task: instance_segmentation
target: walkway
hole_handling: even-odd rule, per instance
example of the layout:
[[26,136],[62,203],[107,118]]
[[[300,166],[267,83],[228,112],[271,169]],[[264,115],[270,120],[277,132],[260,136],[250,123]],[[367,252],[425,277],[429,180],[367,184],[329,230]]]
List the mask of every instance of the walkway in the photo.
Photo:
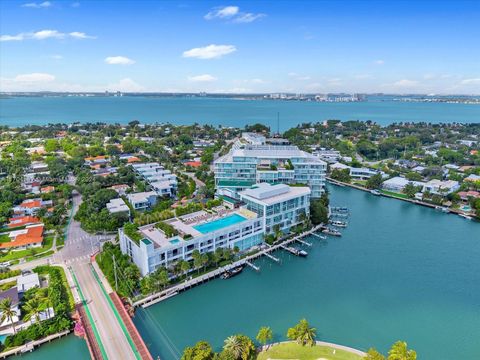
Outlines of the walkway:
[[307,236],[319,230],[324,225],[320,224],[309,230],[280,243],[269,247],[239,260],[231,264],[224,267],[218,268],[207,273],[189,280],[168,288],[164,290],[146,297],[133,303],[134,306],[141,306],[145,308],[167,299],[178,294],[180,292],[195,286],[199,284],[219,276],[228,270],[243,265],[245,265],[251,261],[283,247],[293,242],[298,241],[303,237]]

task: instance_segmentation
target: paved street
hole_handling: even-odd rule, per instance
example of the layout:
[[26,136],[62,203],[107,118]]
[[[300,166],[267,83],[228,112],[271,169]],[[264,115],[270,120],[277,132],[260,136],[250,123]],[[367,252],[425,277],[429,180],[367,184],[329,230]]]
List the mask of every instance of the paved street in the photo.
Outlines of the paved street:
[[[72,216],[67,230],[67,234],[64,247],[54,255],[33,261],[12,266],[13,269],[30,269],[39,265],[50,264],[56,264],[71,267],[76,276],[81,290],[86,300],[87,306],[91,313],[94,323],[97,328],[108,359],[136,359],[133,351],[102,290],[100,286],[93,275],[89,264],[91,255],[99,250],[101,242],[111,240],[114,236],[112,235],[100,236],[89,234],[82,229],[79,222],[75,221]],[[73,211],[74,215],[82,201],[81,195],[77,194],[73,198]],[[71,280],[69,275],[66,276]],[[71,284],[74,289],[74,284]]]
[[86,300],[95,325],[97,328],[108,359],[135,359],[135,355],[116,318],[114,313],[109,304],[107,299],[102,291],[91,270],[87,260],[84,262],[79,262],[75,263],[71,266],[78,280],[81,289]]

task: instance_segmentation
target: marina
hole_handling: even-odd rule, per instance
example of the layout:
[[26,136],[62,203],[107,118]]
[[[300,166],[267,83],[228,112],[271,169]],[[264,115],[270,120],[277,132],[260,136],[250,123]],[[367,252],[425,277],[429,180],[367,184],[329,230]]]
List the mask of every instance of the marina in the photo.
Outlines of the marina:
[[[251,262],[267,254],[269,254],[268,258],[273,260],[275,257],[270,253],[279,249],[284,249],[295,255],[304,257],[306,252],[302,252],[299,250],[288,247],[289,244],[296,242],[308,246],[312,246],[312,244],[302,240],[302,238],[310,235],[321,229],[323,225],[318,225],[307,231],[284,241],[282,243],[271,246],[267,246],[255,253],[239,260],[227,266],[216,269],[207,273],[191,279],[189,279],[184,282],[166,289],[157,293],[148,296],[140,300],[134,302],[133,305],[136,307],[140,306],[145,308],[160,302],[198,285],[209,281],[221,276],[226,273],[231,273],[232,270],[239,267],[248,266],[258,272],[260,271],[260,267]],[[274,260],[274,261],[278,263],[281,261],[276,258],[278,261]]]
[[[154,356],[159,355],[164,360],[175,359],[166,344],[173,344],[180,349],[202,339],[210,341],[214,347],[221,347],[225,336],[239,332],[255,337],[259,327],[267,324],[275,331],[283,329],[303,316],[316,325],[325,340],[354,347],[364,351],[372,345],[383,351],[390,346],[392,339],[409,339],[424,360],[450,359],[475,360],[480,354],[476,345],[480,333],[477,300],[480,296],[480,289],[470,285],[480,282],[480,244],[477,240],[478,224],[431,209],[368,194],[348,188],[330,187],[332,202],[348,204],[352,215],[341,239],[329,237],[325,240],[312,234],[304,239],[315,244],[308,251],[308,258],[304,260],[286,251],[275,252],[274,256],[280,259],[282,266],[264,256],[254,261],[263,271],[257,272],[245,267],[241,275],[226,281],[211,281],[146,309],[137,309],[134,321]],[[229,307],[219,308],[219,302],[229,302]],[[215,325],[205,330],[205,322]],[[157,329],[157,323],[164,329],[161,334]],[[444,344],[441,348],[433,345],[440,342]],[[284,339],[283,334],[278,333],[279,340]]]

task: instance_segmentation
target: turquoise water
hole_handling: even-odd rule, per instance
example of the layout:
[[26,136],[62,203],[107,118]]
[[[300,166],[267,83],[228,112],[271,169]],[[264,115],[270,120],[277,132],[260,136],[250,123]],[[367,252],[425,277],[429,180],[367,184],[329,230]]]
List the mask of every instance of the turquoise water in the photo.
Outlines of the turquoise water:
[[198,231],[204,234],[211,232],[242,222],[246,220],[245,218],[238,214],[233,214],[226,217],[210,222],[194,226],[193,227]]
[[280,113],[280,130],[284,131],[300,123],[322,121],[328,119],[353,120],[372,120],[384,125],[394,122],[417,122],[422,121],[435,123],[454,122],[480,122],[480,106],[468,104],[428,103],[412,103],[387,101],[377,96],[366,102],[350,103],[327,103],[288,101],[222,99],[210,98],[164,98],[123,96],[125,97],[22,97],[0,99],[0,124],[14,126],[33,124],[87,122],[126,123],[133,120],[138,120],[145,123],[170,122],[177,125],[197,123],[241,127],[245,125],[259,122],[271,126],[273,130],[277,130],[277,113]]
[[173,360],[183,348],[202,339],[208,340],[218,349],[227,336],[240,332],[254,337],[260,326],[267,325],[272,327],[276,340],[283,339],[288,327],[304,316],[317,328],[320,339],[363,349],[375,346],[384,352],[396,340],[403,339],[418,351],[421,360],[445,360],[449,359],[474,360],[480,359],[480,234],[480,224],[447,214],[397,200],[380,197],[348,188],[332,188],[331,196],[333,205],[348,206],[352,214],[341,238],[309,239],[314,244],[307,259],[295,257],[282,251],[276,253],[282,260],[281,266],[267,259],[256,262],[261,266],[260,274],[246,268],[240,276],[227,280],[215,280],[195,288],[145,310],[137,311],[135,322],[154,356],[160,355],[162,360]]
[[169,241],[171,244],[177,244],[181,241],[178,239],[173,239]]
[[85,360],[90,359],[90,354],[86,342],[73,334],[43,345],[35,350],[34,352],[12,357],[12,359],[43,360],[59,359],[80,360]]

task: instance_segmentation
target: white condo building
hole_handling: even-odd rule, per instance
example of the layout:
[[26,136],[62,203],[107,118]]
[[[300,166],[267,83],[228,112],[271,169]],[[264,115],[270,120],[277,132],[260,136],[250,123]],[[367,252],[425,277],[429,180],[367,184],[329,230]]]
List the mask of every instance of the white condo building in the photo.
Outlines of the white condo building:
[[245,205],[235,210],[223,210],[213,214],[202,211],[171,219],[164,222],[171,228],[175,229],[175,235],[168,236],[156,223],[137,228],[136,236],[127,235],[123,229],[119,229],[120,246],[123,253],[127,254],[139,268],[142,276],[154,271],[160,266],[167,266],[173,262],[180,260],[191,260],[193,251],[197,250],[201,253],[213,252],[218,248],[237,248],[242,252],[262,243],[265,234],[274,232],[277,224],[280,231],[288,232],[292,226],[299,224],[304,220],[304,215],[309,215],[310,198],[311,190],[307,187],[292,187],[282,184],[273,185],[267,184],[260,184],[256,187],[240,193]]
[[152,190],[156,192],[158,196],[165,197],[172,197],[175,195],[177,187],[177,180],[176,175],[172,174],[170,170],[165,169],[163,166],[156,162],[147,163],[133,164],[132,167],[138,175],[142,178],[151,186]]
[[326,172],[327,166],[326,162],[311,154],[301,150],[294,146],[241,144],[236,142],[230,152],[215,161],[214,166],[217,196],[225,196],[240,200],[239,193],[257,183],[284,184],[304,184],[310,186],[312,198],[319,198],[324,190]]

